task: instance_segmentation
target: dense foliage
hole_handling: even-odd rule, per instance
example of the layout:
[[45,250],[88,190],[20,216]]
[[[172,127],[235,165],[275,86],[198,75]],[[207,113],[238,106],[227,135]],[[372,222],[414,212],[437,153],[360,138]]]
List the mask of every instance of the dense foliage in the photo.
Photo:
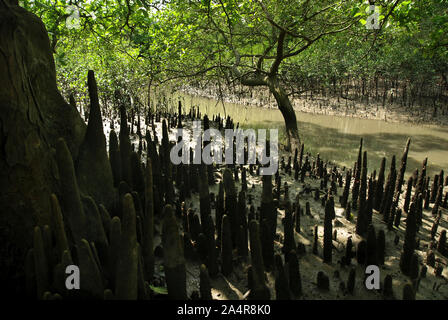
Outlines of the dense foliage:
[[[85,76],[88,69],[95,69],[104,103],[111,103],[115,89],[119,89],[145,105],[148,91],[152,86],[168,81],[196,83],[232,84],[262,85],[260,78],[273,73],[289,93],[300,93],[324,87],[344,95],[349,84],[362,88],[362,95],[370,88],[381,86],[385,89],[396,88],[404,95],[431,97],[435,100],[443,99],[448,86],[448,0],[392,1],[376,1],[380,29],[366,29],[369,13],[368,2],[359,0],[345,1],[301,1],[169,0],[93,0],[89,1],[33,0],[20,3],[43,19],[49,33],[57,67],[60,86],[65,95],[75,91],[81,100],[85,97]],[[73,17],[77,17],[79,11],[79,25],[72,29]],[[280,40],[282,44],[283,56],[279,59]]]

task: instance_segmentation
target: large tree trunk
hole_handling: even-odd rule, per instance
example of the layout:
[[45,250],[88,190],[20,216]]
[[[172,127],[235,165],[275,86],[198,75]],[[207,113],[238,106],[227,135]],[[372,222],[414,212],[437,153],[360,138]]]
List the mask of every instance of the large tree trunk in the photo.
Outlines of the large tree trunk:
[[283,116],[285,122],[287,138],[287,149],[292,151],[300,146],[300,140],[296,117],[295,112],[287,94],[276,78],[271,78],[268,80],[269,90],[273,95]]
[[50,212],[50,194],[58,192],[58,171],[54,156],[54,147],[57,139],[61,137],[65,139],[73,158],[77,157],[79,147],[84,136],[86,128],[77,110],[65,102],[57,88],[54,62],[48,36],[43,23],[38,17],[17,5],[17,1],[7,0],[0,0],[0,213],[0,275],[1,291],[11,296],[23,293],[23,268],[26,251],[31,245],[34,225],[51,225]]

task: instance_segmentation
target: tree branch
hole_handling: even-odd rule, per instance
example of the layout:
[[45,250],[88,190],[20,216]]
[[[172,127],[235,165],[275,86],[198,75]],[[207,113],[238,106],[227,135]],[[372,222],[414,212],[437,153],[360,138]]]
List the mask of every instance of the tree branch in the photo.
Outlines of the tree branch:
[[277,74],[279,66],[284,58],[283,51],[284,53],[284,43],[286,35],[286,31],[281,30],[277,41],[277,53],[276,58],[272,65],[269,73],[271,76]]

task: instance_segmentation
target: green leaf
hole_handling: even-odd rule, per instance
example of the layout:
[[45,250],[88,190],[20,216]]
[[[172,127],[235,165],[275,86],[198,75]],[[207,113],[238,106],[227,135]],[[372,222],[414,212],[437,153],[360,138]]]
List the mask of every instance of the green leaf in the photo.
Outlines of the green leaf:
[[154,292],[158,294],[167,295],[168,293],[167,288],[163,287],[158,287],[150,285],[149,286]]

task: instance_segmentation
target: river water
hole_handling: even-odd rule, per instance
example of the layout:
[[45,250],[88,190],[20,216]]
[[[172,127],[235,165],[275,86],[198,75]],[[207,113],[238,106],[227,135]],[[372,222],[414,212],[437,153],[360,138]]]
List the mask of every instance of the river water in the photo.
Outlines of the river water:
[[[442,169],[446,172],[448,168],[448,128],[436,126],[395,123],[382,121],[305,113],[296,111],[300,136],[305,145],[305,150],[314,154],[319,153],[323,159],[331,160],[340,165],[352,167],[357,158],[360,138],[364,139],[364,149],[368,154],[368,164],[370,170],[379,169],[382,156],[387,158],[386,166],[389,167],[392,156],[396,155],[398,167],[407,139],[412,138],[408,157],[407,176],[416,168],[421,169],[423,158],[428,157],[428,172],[432,177]],[[244,128],[267,129],[276,127],[281,135],[284,130],[284,124],[282,116],[279,110],[229,103],[224,103],[211,99],[184,94],[174,96],[173,98],[183,100],[183,105],[188,111],[191,106],[199,107],[202,113],[207,113],[210,117],[214,114],[229,115]]]

